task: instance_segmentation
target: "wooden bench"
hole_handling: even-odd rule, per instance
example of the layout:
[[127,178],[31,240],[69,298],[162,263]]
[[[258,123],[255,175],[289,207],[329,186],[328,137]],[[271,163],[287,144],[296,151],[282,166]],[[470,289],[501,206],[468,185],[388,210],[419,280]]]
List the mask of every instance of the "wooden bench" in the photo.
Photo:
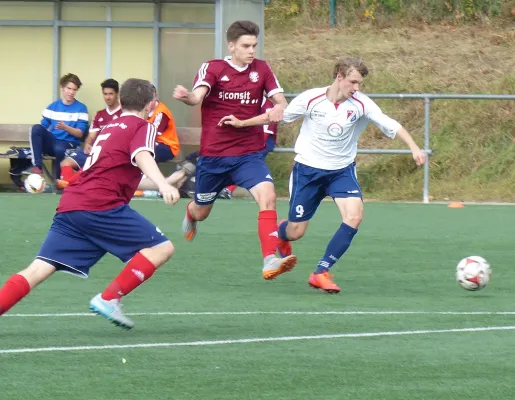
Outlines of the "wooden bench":
[[[28,146],[28,142],[29,132],[32,125],[28,124],[0,124],[0,144],[13,145],[20,147]],[[200,128],[177,127],[177,131],[181,148],[180,152],[174,160],[170,161],[176,163],[182,161],[186,155],[198,149],[200,144]],[[55,158],[50,156],[44,156],[43,160],[50,160],[52,164],[52,172],[54,167]],[[52,180],[56,180],[44,164],[43,167],[45,172]],[[18,158],[14,155],[0,154],[0,158],[7,158],[5,159]]]

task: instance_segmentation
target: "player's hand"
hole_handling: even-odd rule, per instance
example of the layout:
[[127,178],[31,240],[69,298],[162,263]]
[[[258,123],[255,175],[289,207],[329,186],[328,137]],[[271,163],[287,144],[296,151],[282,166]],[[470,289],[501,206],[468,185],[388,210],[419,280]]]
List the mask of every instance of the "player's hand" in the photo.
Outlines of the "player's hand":
[[65,129],[69,126],[67,125],[62,121],[59,121],[56,125],[56,129],[63,130],[67,130]]
[[236,128],[240,128],[244,126],[243,125],[242,121],[238,119],[233,115],[229,115],[224,117],[219,121],[218,126],[228,125],[232,126]]
[[282,106],[276,105],[269,111],[268,112],[268,117],[270,121],[272,124],[281,122],[283,118],[283,113],[284,111]]
[[165,203],[169,205],[174,205],[178,202],[180,198],[180,194],[177,188],[167,183],[163,183],[159,188],[159,191],[161,194]]
[[427,156],[426,155],[426,154],[419,149],[412,151],[413,158],[418,166],[425,164]]
[[83,152],[88,155],[90,154],[92,147],[92,145],[87,143],[85,143],[83,148]]
[[174,90],[173,97],[178,100],[183,101],[188,99],[188,89],[180,85],[178,85]]

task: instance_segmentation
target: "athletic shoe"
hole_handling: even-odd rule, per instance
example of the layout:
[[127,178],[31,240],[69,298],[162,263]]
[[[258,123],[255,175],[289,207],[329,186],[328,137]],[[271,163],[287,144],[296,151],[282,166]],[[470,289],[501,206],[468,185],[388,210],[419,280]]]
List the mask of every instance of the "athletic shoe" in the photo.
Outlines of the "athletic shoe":
[[264,259],[264,266],[262,271],[262,275],[265,280],[272,280],[276,278],[280,275],[287,272],[291,271],[295,266],[297,262],[297,257],[293,255],[288,256],[283,258],[278,258],[274,255],[270,255]]
[[336,294],[340,292],[340,288],[331,280],[334,276],[333,274],[329,274],[329,272],[323,272],[325,273],[318,274],[312,273],[309,278],[308,283],[312,288],[316,289],[320,289],[325,291],[331,294]]
[[108,301],[103,299],[100,294],[97,294],[90,302],[89,308],[96,314],[100,315],[114,323],[116,325],[121,327],[125,329],[130,329],[134,327],[134,322],[126,316],[121,309],[121,305],[119,299],[113,299]]

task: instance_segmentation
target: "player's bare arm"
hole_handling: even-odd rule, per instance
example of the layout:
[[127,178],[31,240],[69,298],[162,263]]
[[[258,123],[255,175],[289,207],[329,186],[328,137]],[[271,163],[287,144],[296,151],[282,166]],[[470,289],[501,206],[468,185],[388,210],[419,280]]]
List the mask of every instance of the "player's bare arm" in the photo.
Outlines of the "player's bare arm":
[[166,204],[175,204],[180,200],[180,195],[177,189],[166,182],[166,178],[162,174],[150,152],[146,151],[141,151],[135,155],[135,160],[137,165],[146,176],[156,184]]
[[78,138],[82,138],[83,134],[83,133],[80,129],[71,127],[66,124],[62,121],[59,121],[56,126],[56,129],[63,130],[64,130],[70,134]]
[[422,152],[409,133],[403,126],[397,131],[396,136],[398,137],[405,143],[406,143],[412,152],[413,158],[418,166],[423,165],[426,161],[426,153]]
[[226,116],[221,119],[218,124],[220,126],[224,125],[228,125],[232,126],[236,128],[241,128],[255,126],[263,125],[267,125],[272,123],[269,116],[271,110],[268,112],[246,120],[240,120],[233,115]]
[[179,85],[174,89],[173,97],[187,105],[194,106],[202,102],[202,101],[208,92],[209,88],[205,86],[200,86],[196,88],[191,92],[183,86]]
[[276,93],[269,98],[274,103],[274,107],[269,111],[268,116],[270,123],[278,123],[282,121],[283,117],[283,113],[286,108],[288,104],[285,97],[283,93]]
[[83,150],[85,154],[89,154],[93,145],[97,137],[99,131],[90,131],[86,139],[85,138],[85,142]]

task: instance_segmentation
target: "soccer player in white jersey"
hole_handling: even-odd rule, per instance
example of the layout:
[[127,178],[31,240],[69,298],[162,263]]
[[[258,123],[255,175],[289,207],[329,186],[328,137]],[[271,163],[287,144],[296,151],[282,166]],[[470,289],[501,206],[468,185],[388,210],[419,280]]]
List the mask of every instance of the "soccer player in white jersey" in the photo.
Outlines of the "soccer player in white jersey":
[[[328,272],[347,250],[357,232],[363,216],[362,192],[357,180],[355,163],[358,139],[369,122],[373,123],[387,136],[391,138],[398,137],[409,146],[416,164],[421,167],[426,161],[426,155],[422,152],[406,129],[393,119],[384,114],[375,102],[359,91],[362,81],[368,74],[368,69],[361,59],[350,57],[344,57],[335,64],[333,74],[334,80],[331,86],[307,90],[293,99],[284,112],[283,122],[288,123],[302,117],[304,118],[295,146],[296,158],[290,180],[290,204],[288,220],[280,223],[278,233],[280,239],[279,252],[284,253],[292,252],[289,242],[300,239],[305,233],[309,223],[320,203],[327,195],[333,198],[341,215],[342,223],[327,245],[325,253],[318,263],[316,270],[310,276],[308,282],[311,287],[331,293],[339,293],[340,289],[332,280],[333,275]],[[266,113],[256,117],[241,121],[231,115],[221,119],[220,124],[244,127],[271,123]]]

